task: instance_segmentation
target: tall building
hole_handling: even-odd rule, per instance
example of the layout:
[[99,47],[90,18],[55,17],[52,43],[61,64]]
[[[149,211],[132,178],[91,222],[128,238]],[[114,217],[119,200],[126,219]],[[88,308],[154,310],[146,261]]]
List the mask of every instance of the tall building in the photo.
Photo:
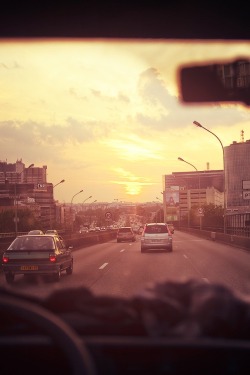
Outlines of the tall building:
[[240,143],[235,141],[231,145],[224,147],[225,165],[225,179],[227,207],[229,209],[238,209],[242,211],[249,210],[250,200],[250,140],[244,141],[243,137]]
[[53,184],[47,182],[47,166],[39,167],[34,167],[33,164],[28,167],[27,168],[21,159],[16,161],[16,163],[7,163],[7,161],[0,161],[0,210],[11,209],[16,212],[18,210],[26,208],[33,210],[35,216],[40,222],[42,228],[49,229],[55,222],[60,209],[54,200],[53,193]]

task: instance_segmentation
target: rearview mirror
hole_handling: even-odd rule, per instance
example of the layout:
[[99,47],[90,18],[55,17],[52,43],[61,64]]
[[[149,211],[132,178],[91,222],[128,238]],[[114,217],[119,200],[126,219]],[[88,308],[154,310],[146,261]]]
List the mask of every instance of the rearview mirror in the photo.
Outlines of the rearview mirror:
[[246,59],[239,59],[231,62],[194,66],[186,66],[181,68],[179,72],[179,77],[180,99],[185,103],[237,102],[241,102],[246,105],[250,105],[250,61]]

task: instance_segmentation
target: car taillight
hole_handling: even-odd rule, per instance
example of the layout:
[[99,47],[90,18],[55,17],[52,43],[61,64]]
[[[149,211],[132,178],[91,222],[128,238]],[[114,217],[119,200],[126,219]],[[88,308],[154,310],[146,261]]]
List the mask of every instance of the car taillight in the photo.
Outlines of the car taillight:
[[8,263],[9,259],[9,257],[7,256],[3,256],[2,259],[2,263],[6,263],[4,264]]
[[53,262],[51,263],[56,262],[56,256],[54,254],[50,254],[49,258],[50,262]]

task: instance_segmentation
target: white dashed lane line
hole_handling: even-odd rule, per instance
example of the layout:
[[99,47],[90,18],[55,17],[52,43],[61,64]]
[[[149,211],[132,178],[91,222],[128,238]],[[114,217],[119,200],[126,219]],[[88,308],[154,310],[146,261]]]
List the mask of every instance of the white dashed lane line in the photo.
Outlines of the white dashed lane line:
[[103,265],[98,268],[100,269],[104,269],[108,264],[109,263],[104,263]]

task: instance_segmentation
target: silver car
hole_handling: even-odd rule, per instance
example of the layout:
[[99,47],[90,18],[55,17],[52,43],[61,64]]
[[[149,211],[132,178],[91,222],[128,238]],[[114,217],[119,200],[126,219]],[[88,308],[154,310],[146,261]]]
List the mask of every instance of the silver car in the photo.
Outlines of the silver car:
[[173,248],[172,233],[170,229],[166,223],[149,223],[145,225],[145,226],[141,236],[141,252],[143,253],[149,250],[159,249],[163,249],[167,251],[172,252]]

